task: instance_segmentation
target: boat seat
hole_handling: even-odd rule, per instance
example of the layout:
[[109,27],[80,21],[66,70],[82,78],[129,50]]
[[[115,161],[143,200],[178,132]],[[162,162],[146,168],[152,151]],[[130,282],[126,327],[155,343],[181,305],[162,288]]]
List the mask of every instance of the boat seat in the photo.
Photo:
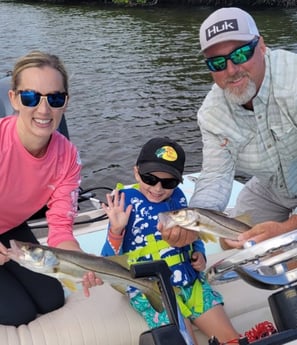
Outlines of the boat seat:
[[11,77],[9,76],[0,79],[0,117],[4,117],[10,115],[14,113],[14,111],[11,105],[8,95],[8,90],[10,89],[10,85]]
[[[149,329],[144,320],[130,305],[127,297],[114,290],[107,282],[91,289],[89,298],[85,297],[82,291],[72,293],[68,298],[65,306],[48,314],[42,315],[27,325],[22,325],[18,327],[0,325],[0,334],[1,344],[10,345],[125,345],[139,345],[139,335]],[[267,320],[273,322],[267,299],[272,293],[271,291],[258,289],[241,280],[215,286],[213,288],[223,294],[225,302],[225,309],[237,330],[242,334],[253,327],[258,323]],[[230,255],[228,251],[209,256],[209,265]],[[209,345],[207,337],[195,328],[195,333],[200,345]]]

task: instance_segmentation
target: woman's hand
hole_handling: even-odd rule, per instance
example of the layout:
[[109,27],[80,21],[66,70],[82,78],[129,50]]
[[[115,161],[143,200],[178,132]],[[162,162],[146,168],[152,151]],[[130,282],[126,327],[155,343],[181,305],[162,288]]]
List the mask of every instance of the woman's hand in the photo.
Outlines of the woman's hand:
[[200,252],[194,252],[192,255],[191,260],[191,264],[193,268],[197,271],[204,271],[206,267],[206,261],[204,255]]
[[114,194],[106,194],[107,201],[107,205],[103,204],[102,203],[102,207],[108,216],[110,225],[110,231],[115,234],[120,235],[124,229],[128,222],[132,208],[132,205],[129,205],[124,211],[125,200],[125,196],[124,192],[121,193],[117,190],[115,190]]
[[89,289],[96,286],[104,284],[103,283],[103,282],[99,277],[98,278],[94,272],[87,272],[83,277],[83,282],[82,282],[84,294],[87,298],[88,297],[90,296],[90,292]]
[[3,265],[10,260],[8,256],[8,250],[0,241],[0,265]]
[[[89,289],[95,286],[104,284],[101,278],[96,276],[95,272],[90,271],[90,272],[85,273],[83,277],[82,278],[82,283],[84,294],[86,297],[90,297],[90,293]],[[84,252],[76,241],[68,240],[70,241],[65,241],[60,243],[57,247],[58,248],[66,250],[72,250],[84,253]]]

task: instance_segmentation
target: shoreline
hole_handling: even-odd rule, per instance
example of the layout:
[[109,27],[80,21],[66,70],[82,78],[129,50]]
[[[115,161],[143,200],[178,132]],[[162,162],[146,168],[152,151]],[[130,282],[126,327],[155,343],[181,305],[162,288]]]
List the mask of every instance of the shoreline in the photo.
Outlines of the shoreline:
[[214,9],[222,7],[240,7],[244,9],[286,8],[297,8],[297,0],[245,0],[229,0],[228,2],[225,0],[39,0],[35,1],[31,0],[26,0],[20,1],[16,0],[16,2],[33,3],[64,4],[63,5],[93,4],[97,6],[110,7],[138,7],[136,8],[143,7],[149,8],[154,7],[177,7],[181,6],[190,7],[213,7]]

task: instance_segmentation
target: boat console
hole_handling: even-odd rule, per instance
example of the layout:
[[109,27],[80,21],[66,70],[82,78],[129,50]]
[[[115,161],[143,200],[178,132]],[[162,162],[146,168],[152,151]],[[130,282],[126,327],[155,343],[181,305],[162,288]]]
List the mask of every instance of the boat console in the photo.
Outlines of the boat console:
[[153,277],[157,278],[158,284],[168,316],[170,324],[153,329],[145,332],[140,335],[139,345],[157,345],[161,344],[180,345],[188,345],[183,335],[182,327],[179,320],[177,305],[174,292],[170,282],[171,271],[164,260],[159,260],[152,262],[146,262],[132,265],[130,270],[133,278],[149,277]]
[[288,341],[297,339],[297,234],[297,230],[278,236],[255,245],[251,244],[244,249],[237,252],[210,266],[207,272],[208,279],[212,285],[223,284],[238,279],[242,279],[249,284],[259,289],[274,290],[279,290],[268,297],[269,306],[276,326],[279,333],[271,336],[269,342],[265,337],[262,341],[252,342],[256,345],[273,344],[288,344]]
[[[238,279],[242,279],[249,284],[257,288],[272,290],[280,290],[269,296],[268,300],[272,315],[278,332],[253,342],[254,345],[269,345],[296,344],[297,332],[297,230],[254,245],[248,245],[246,249],[241,250],[234,254],[212,265],[207,271],[208,279],[213,285],[226,283]],[[166,310],[170,321],[169,325],[156,328],[141,334],[140,338],[139,345],[157,345],[161,344],[180,345],[186,345],[191,344],[191,340],[185,341],[185,334],[181,329],[175,295],[170,283],[170,271],[167,265],[163,260],[136,264],[131,267],[131,273],[134,278],[143,277],[154,277],[158,279],[159,286]],[[220,345],[216,338],[208,340],[210,345]],[[240,339],[240,344],[249,344],[247,338]]]

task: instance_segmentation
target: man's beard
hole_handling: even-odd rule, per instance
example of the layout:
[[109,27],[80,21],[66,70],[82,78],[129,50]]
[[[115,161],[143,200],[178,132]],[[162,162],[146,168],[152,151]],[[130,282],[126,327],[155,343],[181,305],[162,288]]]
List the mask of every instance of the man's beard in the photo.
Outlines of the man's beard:
[[249,79],[248,83],[245,89],[241,94],[237,93],[235,93],[233,89],[226,88],[224,91],[225,97],[231,102],[239,105],[243,105],[248,103],[256,94],[257,90],[255,82]]

